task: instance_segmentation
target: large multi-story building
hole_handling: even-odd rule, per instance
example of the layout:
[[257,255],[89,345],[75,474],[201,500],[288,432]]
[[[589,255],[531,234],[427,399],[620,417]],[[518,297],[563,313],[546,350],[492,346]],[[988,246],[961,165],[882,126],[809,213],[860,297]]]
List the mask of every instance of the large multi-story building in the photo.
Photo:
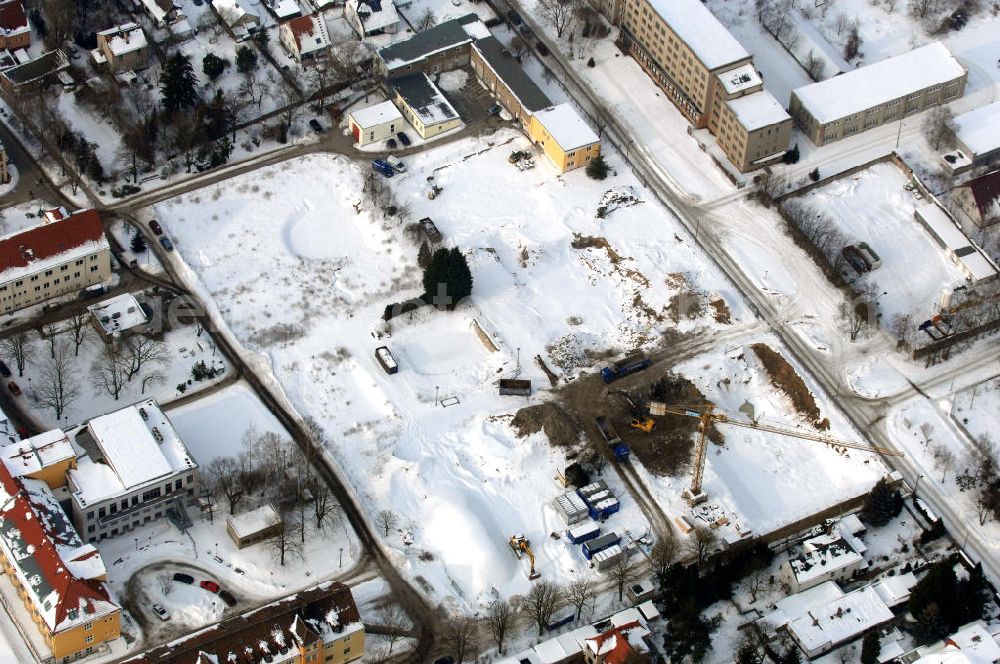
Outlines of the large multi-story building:
[[[46,482],[15,473],[7,465],[12,460],[6,457],[0,465],[0,569],[0,598],[10,611],[18,600],[24,605],[40,639],[28,635],[27,643],[39,659],[64,664],[100,650],[103,644],[119,638],[121,609],[106,583],[106,569],[99,553],[93,545],[83,543]],[[30,625],[21,625],[27,631]]]
[[791,119],[777,100],[764,89],[762,79],[753,64],[753,57],[726,29],[700,0],[594,0],[595,7],[623,29],[621,38],[628,51],[681,112],[697,128],[709,128],[730,161],[742,172],[751,171],[779,160],[787,149],[791,131]]
[[69,434],[85,452],[67,475],[72,501],[73,520],[80,535],[90,543],[120,535],[155,520],[168,516],[181,526],[189,522],[185,508],[195,500],[198,487],[197,466],[169,420],[156,403],[151,399],[93,419]]
[[98,213],[94,210],[84,210],[67,215],[60,211],[48,216],[46,223],[0,238],[0,311],[7,313],[103,282],[111,276],[111,252]]
[[266,662],[270,664],[343,664],[360,659],[365,652],[365,631],[350,588],[340,583],[326,583],[274,602],[253,611],[228,619],[125,660],[122,664],[189,664]]
[[31,33],[28,19],[21,0],[0,0],[0,49],[16,49],[27,48],[31,41]]
[[823,145],[870,129],[880,125],[897,121],[931,107],[952,101],[963,94],[968,72],[942,43],[934,42],[904,54],[886,59],[826,80],[793,90],[789,110],[798,125],[814,144]]

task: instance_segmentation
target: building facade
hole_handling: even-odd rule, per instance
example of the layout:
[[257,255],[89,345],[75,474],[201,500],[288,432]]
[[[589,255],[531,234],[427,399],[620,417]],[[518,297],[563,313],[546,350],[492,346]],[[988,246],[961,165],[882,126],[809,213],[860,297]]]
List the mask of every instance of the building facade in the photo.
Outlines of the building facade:
[[0,143],[0,184],[6,184],[11,182],[11,175],[9,170],[8,157],[5,147]]
[[462,125],[461,118],[444,95],[425,73],[395,78],[391,83],[391,92],[393,101],[403,116],[423,139],[432,138]]
[[356,143],[364,145],[394,137],[397,132],[403,129],[404,122],[402,114],[391,101],[386,101],[370,107],[350,112],[349,117],[349,128]]
[[793,90],[789,110],[799,127],[815,145],[822,145],[854,135],[881,125],[898,121],[932,107],[953,101],[963,95],[967,79],[967,71],[941,42],[934,42],[904,54],[883,60],[829,79]]
[[95,210],[86,210],[0,238],[0,309],[5,314],[106,281],[112,275],[110,247],[104,234],[100,217]]
[[396,42],[377,51],[374,57],[374,68],[377,75],[384,80],[416,73],[427,73],[432,74],[456,69],[469,64],[469,44],[478,36],[489,35],[488,31],[475,14],[468,14],[461,17],[444,22],[432,28],[417,33],[408,39]]
[[560,173],[587,165],[599,156],[601,147],[599,138],[569,103],[563,103],[532,114],[528,130],[529,136],[534,143],[542,148],[548,158]]
[[91,53],[96,63],[105,67],[109,72],[114,73],[139,70],[147,68],[149,64],[149,46],[142,28],[134,23],[127,23],[97,33],[97,49]]

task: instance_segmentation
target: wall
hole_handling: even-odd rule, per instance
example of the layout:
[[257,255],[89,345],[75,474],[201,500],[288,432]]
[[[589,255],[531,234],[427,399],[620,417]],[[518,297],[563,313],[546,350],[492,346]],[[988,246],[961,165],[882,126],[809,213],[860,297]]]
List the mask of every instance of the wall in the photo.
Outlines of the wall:
[[[35,274],[30,274],[13,281],[0,281],[0,307],[5,314],[71,292],[75,292],[92,285],[103,282],[111,276],[111,255],[108,247],[81,258],[73,258],[63,264]],[[59,279],[61,283],[55,284],[54,279]],[[62,281],[63,277],[68,277],[68,281]],[[77,265],[78,260],[83,263]]]

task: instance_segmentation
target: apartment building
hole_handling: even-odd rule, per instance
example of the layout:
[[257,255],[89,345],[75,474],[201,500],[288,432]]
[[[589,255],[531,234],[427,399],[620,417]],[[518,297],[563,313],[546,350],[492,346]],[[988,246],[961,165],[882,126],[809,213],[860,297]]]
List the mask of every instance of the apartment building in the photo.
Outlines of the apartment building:
[[443,22],[432,28],[418,32],[408,39],[399,41],[378,50],[374,57],[374,70],[380,78],[387,79],[421,72],[431,74],[452,70],[469,64],[469,44],[477,38],[489,36],[489,31],[477,16],[471,13],[461,17]]
[[0,465],[0,550],[0,595],[4,604],[12,608],[16,602],[22,603],[38,637],[31,633],[32,625],[21,624],[27,643],[39,660],[65,664],[103,649],[103,644],[119,638],[121,609],[106,582],[106,569],[100,554],[93,545],[83,543],[45,481],[12,474],[5,459]]
[[98,213],[94,210],[82,210],[69,215],[59,212],[52,216],[52,220],[22,231],[0,238],[0,309],[5,314],[103,282],[111,276],[111,252]]
[[787,148],[791,130],[791,119],[776,99],[763,89],[763,82],[753,63],[752,55],[733,37],[700,0],[622,0],[618,2],[602,1],[594,5],[614,21],[621,23],[623,41],[628,51],[681,112],[697,128],[708,128],[732,163],[743,173],[780,160]]
[[895,122],[931,107],[950,102],[963,95],[967,79],[967,71],[942,43],[934,42],[904,54],[883,60],[829,79],[793,90],[789,110],[798,125],[814,144],[823,145],[888,123]]
[[122,664],[206,664],[210,662],[266,662],[270,664],[344,664],[360,659],[365,653],[365,630],[350,588],[340,583],[326,583],[267,604],[251,612],[230,618],[125,660]]
[[600,140],[597,135],[569,103],[563,103],[540,111],[532,115],[528,131],[529,136],[534,143],[542,148],[548,158],[560,173],[585,166],[600,155]]
[[91,542],[118,536],[160,518],[169,517],[181,527],[188,523],[186,507],[195,500],[198,488],[197,466],[169,420],[154,400],[150,399],[93,419],[69,434],[85,452],[67,474],[72,503],[73,521],[82,537]]

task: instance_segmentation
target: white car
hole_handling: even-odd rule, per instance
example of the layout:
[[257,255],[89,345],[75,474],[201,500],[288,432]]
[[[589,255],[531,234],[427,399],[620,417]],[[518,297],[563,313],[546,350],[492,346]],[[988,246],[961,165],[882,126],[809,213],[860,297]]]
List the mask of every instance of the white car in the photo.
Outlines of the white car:
[[386,162],[390,164],[394,170],[400,173],[406,172],[406,167],[403,161],[391,155],[386,157]]
[[165,621],[170,620],[170,615],[165,608],[158,604],[153,604],[152,607],[153,611],[160,620]]

